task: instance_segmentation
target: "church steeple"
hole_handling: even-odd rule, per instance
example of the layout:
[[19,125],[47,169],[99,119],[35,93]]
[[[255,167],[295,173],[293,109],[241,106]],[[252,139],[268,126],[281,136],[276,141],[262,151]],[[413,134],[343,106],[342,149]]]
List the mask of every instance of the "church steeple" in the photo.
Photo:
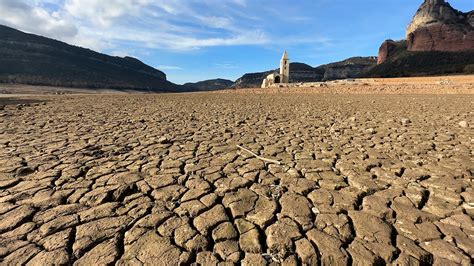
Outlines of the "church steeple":
[[286,83],[290,83],[290,61],[288,55],[286,51],[284,51],[283,55],[280,62],[280,69],[279,74],[275,73],[273,73],[267,76],[262,82],[261,88],[265,88],[270,87],[276,85],[274,84]]
[[289,83],[290,67],[288,55],[286,51],[284,51],[280,64],[280,70],[281,82],[284,83]]

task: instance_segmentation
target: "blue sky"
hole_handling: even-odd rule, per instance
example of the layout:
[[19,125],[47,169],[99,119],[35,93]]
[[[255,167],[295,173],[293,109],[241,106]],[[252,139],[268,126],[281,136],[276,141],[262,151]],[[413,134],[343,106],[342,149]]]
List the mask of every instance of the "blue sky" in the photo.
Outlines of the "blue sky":
[[[234,80],[245,73],[261,71],[277,68],[281,54],[286,48],[292,62],[302,62],[315,66],[340,60],[353,56],[363,56],[376,55],[380,44],[386,39],[404,39],[406,26],[423,0],[228,0],[4,0],[0,0],[0,23],[26,31],[58,39],[112,55],[136,57],[148,64],[164,71],[170,81],[178,83],[191,82],[214,78],[226,78]],[[466,12],[474,9],[474,0],[451,0],[451,6]]]

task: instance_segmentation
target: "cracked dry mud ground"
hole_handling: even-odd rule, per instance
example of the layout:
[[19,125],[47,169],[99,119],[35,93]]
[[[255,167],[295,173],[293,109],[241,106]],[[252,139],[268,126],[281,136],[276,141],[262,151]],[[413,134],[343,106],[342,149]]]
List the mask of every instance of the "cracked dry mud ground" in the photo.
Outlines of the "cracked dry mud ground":
[[[0,264],[46,265],[51,264],[98,265],[176,264],[225,265],[240,264],[249,265],[347,265],[388,264],[392,265],[451,264],[469,265],[474,258],[473,125],[473,95],[385,95],[259,94],[184,94],[180,95],[145,95],[37,96],[45,102],[0,107]],[[265,163],[235,146],[240,145],[264,157],[282,161],[282,165]],[[467,127],[460,126],[461,121],[467,122]]]

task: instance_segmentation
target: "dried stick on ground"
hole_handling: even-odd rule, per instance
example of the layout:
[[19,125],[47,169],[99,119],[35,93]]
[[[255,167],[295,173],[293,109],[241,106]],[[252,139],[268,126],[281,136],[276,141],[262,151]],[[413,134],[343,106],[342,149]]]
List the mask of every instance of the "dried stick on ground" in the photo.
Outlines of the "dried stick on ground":
[[252,156],[265,162],[272,163],[279,165],[281,165],[283,164],[279,161],[266,158],[262,157],[247,149],[239,145],[236,145],[238,148],[252,155]]

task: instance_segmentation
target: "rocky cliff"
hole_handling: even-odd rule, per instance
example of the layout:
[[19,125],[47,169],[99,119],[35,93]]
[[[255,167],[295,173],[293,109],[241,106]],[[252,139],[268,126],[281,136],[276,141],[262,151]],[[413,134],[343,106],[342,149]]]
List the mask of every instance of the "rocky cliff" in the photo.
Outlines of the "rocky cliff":
[[443,0],[425,0],[416,13],[411,22],[408,26],[406,34],[407,40],[407,47],[409,51],[450,51],[454,52],[474,49],[474,10],[468,13],[464,13],[455,9],[448,3]]
[[387,59],[393,56],[395,49],[396,51],[397,46],[397,42],[396,42],[392,40],[386,40],[381,46],[379,49],[377,63],[378,65],[383,63],[387,61]]
[[[455,74],[474,74],[474,50],[460,51],[456,52],[442,51],[409,51],[407,48],[407,41],[401,41],[395,42],[387,40],[381,48],[381,54],[388,52],[388,56],[378,65],[361,74],[361,77],[398,77],[421,76],[446,75]],[[379,63],[381,58],[379,56]]]
[[[411,75],[451,73],[462,72],[466,73],[464,69],[472,64],[473,59],[469,58],[462,58],[462,56],[472,56],[471,51],[474,51],[474,11],[464,13],[455,9],[448,3],[443,0],[425,0],[418,10],[407,28],[406,36],[406,40],[397,42],[390,40],[385,41],[380,47],[378,57],[378,66],[387,62],[386,66],[374,68],[370,73],[376,73],[383,76],[391,76],[392,74],[384,72],[391,70],[389,66],[396,67],[401,67],[404,69],[392,69],[393,73],[403,73]],[[435,59],[443,59],[443,62],[439,62]],[[416,54],[416,52],[425,52],[422,54]],[[415,62],[415,58],[422,62]],[[405,62],[407,65],[400,65]],[[435,69],[437,64],[439,69]]]
[[377,57],[353,57],[342,61],[321,66],[319,67],[324,69],[324,74],[323,81],[332,80],[352,78],[356,78],[362,73],[368,70],[377,64]]
[[[290,83],[307,82],[317,82],[329,80],[352,78],[358,77],[360,73],[365,72],[376,64],[378,58],[374,57],[354,57],[339,62],[313,67],[303,63],[290,63]],[[268,75],[272,73],[278,72],[278,69],[268,71],[255,73],[249,73],[244,75],[235,82],[232,88],[245,88],[260,87],[263,79]]]

